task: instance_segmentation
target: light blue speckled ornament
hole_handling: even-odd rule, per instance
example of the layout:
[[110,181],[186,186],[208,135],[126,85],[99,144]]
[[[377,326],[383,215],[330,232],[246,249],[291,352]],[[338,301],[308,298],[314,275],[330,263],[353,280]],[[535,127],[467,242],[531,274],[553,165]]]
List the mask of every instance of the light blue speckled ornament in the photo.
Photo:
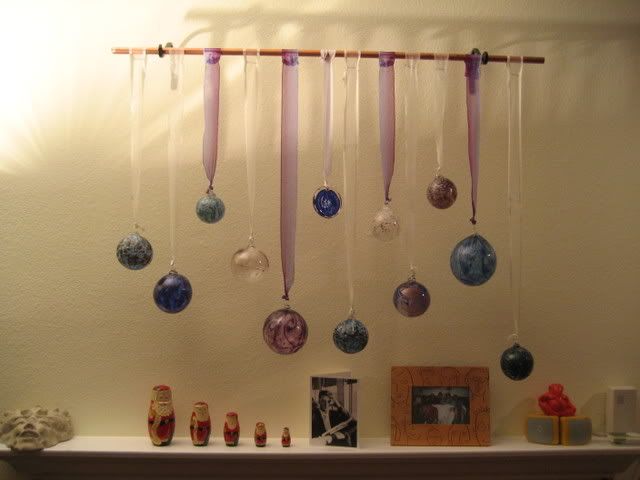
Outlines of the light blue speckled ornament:
[[337,348],[345,353],[352,354],[362,351],[366,346],[368,342],[368,331],[365,324],[353,317],[350,317],[337,325],[333,334],[333,341]]
[[153,255],[153,250],[149,241],[136,232],[134,232],[121,239],[117,247],[116,254],[119,261],[124,267],[133,270],[139,270],[145,267],[151,262]]
[[225,211],[225,206],[222,200],[213,193],[209,193],[199,199],[196,205],[196,214],[201,221],[212,224],[218,222],[224,217]]
[[488,241],[480,235],[474,234],[460,241],[453,250],[450,257],[450,265],[453,275],[461,282],[470,286],[477,286],[483,284],[489,280],[496,270],[496,265],[497,261],[496,252]]

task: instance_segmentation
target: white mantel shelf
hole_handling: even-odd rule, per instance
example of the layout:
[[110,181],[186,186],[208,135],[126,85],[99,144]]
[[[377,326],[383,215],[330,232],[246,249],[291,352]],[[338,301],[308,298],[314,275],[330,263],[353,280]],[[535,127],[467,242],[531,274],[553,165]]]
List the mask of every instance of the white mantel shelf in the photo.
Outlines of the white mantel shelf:
[[308,440],[295,440],[290,448],[281,447],[277,438],[263,448],[255,447],[251,438],[243,438],[237,447],[226,447],[222,439],[216,438],[207,447],[194,447],[188,438],[175,438],[170,446],[154,448],[147,437],[96,437],[80,436],[38,453],[16,453],[0,446],[0,460],[8,461],[17,471],[30,474],[32,479],[107,478],[141,479],[146,478],[314,478],[362,478],[379,479],[388,478],[411,479],[423,478],[530,479],[608,479],[625,470],[640,457],[640,445],[613,445],[603,439],[595,439],[586,446],[549,446],[532,444],[519,437],[495,438],[491,447],[390,447],[388,439],[363,439],[360,449],[309,446]]

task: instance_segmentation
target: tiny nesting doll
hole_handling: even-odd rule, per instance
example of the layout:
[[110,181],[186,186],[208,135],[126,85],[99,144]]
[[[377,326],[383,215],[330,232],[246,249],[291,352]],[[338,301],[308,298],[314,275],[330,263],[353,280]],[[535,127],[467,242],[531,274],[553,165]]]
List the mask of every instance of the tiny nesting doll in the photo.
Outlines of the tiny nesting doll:
[[267,442],[267,434],[265,424],[262,422],[257,422],[256,425],[254,435],[255,445],[258,447],[265,447]]
[[224,438],[226,446],[237,446],[238,444],[240,432],[238,417],[237,413],[233,412],[228,412],[226,415],[226,419],[224,427]]
[[290,447],[291,443],[291,439],[289,429],[288,427],[284,427],[283,430],[281,439],[281,443],[283,447]]
[[172,395],[170,387],[165,385],[158,385],[153,387],[148,417],[148,431],[153,444],[157,446],[165,446],[170,444],[175,430],[175,416],[172,401]]
[[208,404],[204,402],[198,402],[194,404],[190,424],[190,433],[193,445],[196,446],[204,446],[208,445],[211,431],[211,424],[208,407]]

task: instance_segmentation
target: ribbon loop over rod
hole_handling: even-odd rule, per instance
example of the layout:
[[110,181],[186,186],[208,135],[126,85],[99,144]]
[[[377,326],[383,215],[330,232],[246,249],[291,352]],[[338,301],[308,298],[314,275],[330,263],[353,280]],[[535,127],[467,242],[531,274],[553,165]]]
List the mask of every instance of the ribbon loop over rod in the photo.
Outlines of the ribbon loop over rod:
[[407,224],[405,232],[407,256],[407,260],[411,276],[415,278],[415,212],[417,181],[417,127],[419,123],[418,112],[418,69],[419,53],[412,54],[408,53],[406,65],[407,81],[404,97],[405,157],[405,180],[408,192],[407,199]]
[[395,157],[395,72],[394,68],[395,58],[394,52],[380,52],[379,57],[379,118],[381,158],[384,187],[384,198],[386,203],[391,201],[389,194],[390,187],[394,171]]
[[439,175],[443,167],[444,163],[443,151],[444,131],[446,104],[446,83],[449,58],[449,54],[435,54],[435,64],[436,76],[434,102],[434,109],[436,118],[438,122],[438,129],[436,133],[436,154],[437,164],[436,175]]
[[333,124],[334,95],[333,88],[334,73],[333,70],[333,61],[336,54],[335,50],[321,50],[321,58],[324,68],[324,90],[323,94],[324,104],[324,121],[323,144],[323,176],[324,186],[327,187],[332,170],[332,153],[334,129]]
[[257,49],[255,55],[248,53],[245,49],[244,56],[244,115],[245,137],[245,147],[249,212],[250,229],[249,244],[254,246],[254,219],[256,188],[256,143],[257,131],[259,75],[259,70],[260,50]]
[[205,66],[203,88],[204,122],[203,147],[202,156],[204,169],[209,182],[207,193],[213,192],[213,184],[217,163],[218,152],[219,118],[220,84],[220,65],[219,63],[221,55],[219,48],[204,48],[204,55]]
[[470,221],[475,227],[477,220],[476,221],[479,171],[479,130],[480,108],[480,93],[479,89],[480,65],[483,57],[479,54],[474,53],[465,61],[466,91],[467,116],[468,130],[468,153],[471,178],[471,192],[472,214]]
[[169,225],[170,247],[170,265],[172,269],[175,265],[176,253],[176,244],[175,240],[176,230],[176,174],[177,168],[181,161],[183,138],[182,125],[183,127],[183,111],[184,107],[183,94],[183,63],[184,55],[181,51],[176,52],[172,51],[170,55],[171,88],[169,118],[168,159],[169,203]]
[[130,117],[131,129],[130,152],[131,184],[132,218],[135,231],[143,230],[139,222],[139,209],[142,171],[141,166],[142,136],[143,106],[145,80],[146,76],[147,53],[135,54],[130,49]]

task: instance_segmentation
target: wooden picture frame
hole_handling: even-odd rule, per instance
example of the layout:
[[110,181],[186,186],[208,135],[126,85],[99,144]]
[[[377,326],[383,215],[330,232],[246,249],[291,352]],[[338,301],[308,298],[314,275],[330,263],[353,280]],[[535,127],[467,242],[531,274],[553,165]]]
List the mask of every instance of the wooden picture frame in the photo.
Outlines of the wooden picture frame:
[[391,445],[406,446],[414,445],[453,446],[488,446],[491,442],[490,417],[489,370],[483,367],[405,367],[397,366],[391,368]]

